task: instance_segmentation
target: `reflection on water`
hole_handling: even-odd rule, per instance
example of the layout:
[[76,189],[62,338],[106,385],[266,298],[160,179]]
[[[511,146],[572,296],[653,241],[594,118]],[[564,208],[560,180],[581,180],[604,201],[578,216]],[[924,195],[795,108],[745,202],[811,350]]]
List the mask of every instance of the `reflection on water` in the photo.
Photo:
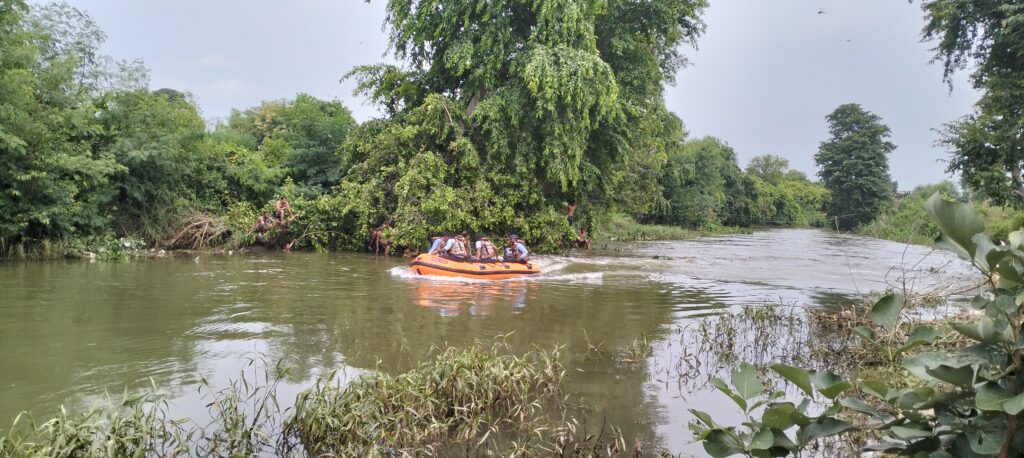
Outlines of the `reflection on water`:
[[[515,351],[563,346],[562,355],[569,370],[569,389],[599,409],[600,415],[632,436],[679,451],[690,450],[686,406],[715,411],[717,394],[664,389],[668,381],[653,363],[648,372],[623,369],[612,360],[591,357],[595,347],[615,351],[643,334],[663,344],[651,360],[672,360],[688,348],[675,331],[700,316],[734,310],[737,306],[773,302],[830,305],[911,277],[919,288],[959,286],[971,280],[969,267],[946,254],[923,248],[811,230],[776,230],[747,235],[710,238],[691,241],[617,246],[614,250],[563,257],[541,257],[542,276],[494,282],[456,281],[415,277],[402,260],[352,254],[290,254],[209,255],[119,263],[52,262],[0,264],[0,411],[0,426],[25,408],[40,416],[51,414],[61,403],[79,407],[104,393],[147,387],[150,378],[176,398],[174,405],[184,414],[200,416],[204,409],[193,388],[201,376],[221,385],[247,367],[249,357],[262,354],[269,361],[285,358],[294,369],[282,394],[287,398],[315,378],[340,368],[344,379],[368,370],[403,371],[427,357],[433,346],[461,346],[502,335]],[[920,273],[939,272],[925,280]]]

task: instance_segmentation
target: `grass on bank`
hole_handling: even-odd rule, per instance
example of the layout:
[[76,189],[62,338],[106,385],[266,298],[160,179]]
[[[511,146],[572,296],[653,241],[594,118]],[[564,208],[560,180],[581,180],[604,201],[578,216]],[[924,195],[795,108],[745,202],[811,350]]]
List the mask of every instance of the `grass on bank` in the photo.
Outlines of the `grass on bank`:
[[748,229],[724,226],[710,226],[700,229],[690,229],[674,226],[647,224],[638,223],[631,217],[621,214],[612,214],[599,226],[594,240],[598,242],[619,241],[623,242],[644,241],[684,240],[708,236],[730,234],[746,234],[752,232]]
[[262,366],[221,390],[203,390],[211,421],[201,426],[193,420],[171,418],[166,400],[157,395],[125,396],[122,401],[75,414],[62,410],[58,416],[39,423],[23,414],[8,431],[0,430],[0,458],[31,457],[254,456],[435,456],[439,454],[533,456],[614,456],[631,452],[615,429],[600,427],[600,434],[593,434],[586,423],[567,417],[570,405],[560,389],[565,372],[557,351],[536,350],[515,357],[502,342],[488,347],[478,343],[466,349],[444,349],[413,370],[396,376],[378,372],[360,377],[342,388],[330,378],[320,380],[297,397],[294,407],[282,408],[276,397],[278,385],[288,372],[282,365]]

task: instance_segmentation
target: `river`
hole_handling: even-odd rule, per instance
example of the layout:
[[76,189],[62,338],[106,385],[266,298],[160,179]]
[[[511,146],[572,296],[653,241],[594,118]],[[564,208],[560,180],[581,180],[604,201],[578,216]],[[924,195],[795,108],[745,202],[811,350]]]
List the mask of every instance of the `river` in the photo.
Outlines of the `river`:
[[[343,378],[374,370],[397,372],[413,367],[436,345],[461,346],[502,335],[515,351],[559,346],[569,373],[567,386],[631,436],[676,452],[699,452],[699,446],[689,444],[689,406],[712,411],[731,410],[723,398],[702,387],[668,383],[661,371],[683,349],[675,332],[707,315],[736,312],[743,305],[781,303],[828,307],[905,280],[916,289],[955,288],[973,280],[969,266],[944,251],[816,230],[784,229],[687,241],[614,245],[568,256],[539,256],[544,273],[534,279],[491,282],[456,282],[414,277],[400,258],[377,258],[363,254],[263,253],[181,255],[124,262],[40,262],[0,263],[0,430],[19,412],[27,409],[40,418],[54,413],[62,404],[75,411],[99,401],[104,393],[143,390],[152,382],[172,398],[174,409],[184,415],[201,416],[204,409],[195,387],[202,377],[220,387],[247,369],[250,358],[283,359],[293,369],[281,397],[291,397],[316,377],[340,369]],[[656,343],[648,365],[633,371],[592,356],[594,348],[615,352],[644,335]]]

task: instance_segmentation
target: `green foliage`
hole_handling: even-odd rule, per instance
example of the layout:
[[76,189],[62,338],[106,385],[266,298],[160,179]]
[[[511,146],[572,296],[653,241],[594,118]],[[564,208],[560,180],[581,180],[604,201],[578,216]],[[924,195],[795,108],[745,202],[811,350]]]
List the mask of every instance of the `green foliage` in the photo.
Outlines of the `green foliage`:
[[[1024,443],[1024,430],[1019,426],[1024,407],[1022,331],[1024,312],[1019,300],[1024,290],[1024,230],[1009,234],[1006,245],[997,245],[985,232],[984,221],[971,204],[960,202],[935,194],[923,204],[940,231],[936,246],[952,250],[971,263],[986,277],[986,290],[972,299],[971,308],[978,312],[951,323],[949,332],[930,326],[918,326],[901,342],[896,342],[894,330],[905,322],[902,297],[892,294],[881,297],[867,316],[882,329],[882,337],[864,326],[854,330],[860,337],[884,350],[913,377],[906,388],[896,388],[874,380],[857,381],[867,400],[856,397],[837,397],[852,385],[836,377],[774,364],[772,369],[810,395],[812,386],[833,402],[817,420],[828,433],[855,429],[840,416],[858,415],[865,420],[861,428],[872,432],[879,439],[862,451],[913,456],[1017,456]],[[751,420],[746,423],[748,431],[737,434],[735,429],[718,426],[705,414],[698,416],[707,428],[699,432],[707,450],[715,456],[740,453],[750,456],[766,456],[767,436],[778,439],[771,427],[801,425],[796,437],[807,436],[791,404],[775,402],[783,396],[772,394],[757,399],[746,396],[752,391],[732,389],[722,383],[715,384],[750,416],[752,407],[769,403],[760,422]],[[954,333],[962,343],[952,348],[913,353],[918,348],[942,338],[947,333]],[[809,442],[798,439],[792,447],[782,447],[775,456],[798,454]],[[783,409],[778,416],[794,422],[776,421],[771,409]],[[746,383],[746,376],[734,376],[734,387]],[[738,373],[751,374],[749,366],[742,366]]]
[[357,125],[348,108],[338,101],[323,101],[306,94],[298,94],[294,100],[265,102],[261,105],[242,112],[234,111],[226,124],[218,127],[219,138],[232,144],[236,148],[257,152],[255,161],[261,161],[269,176],[252,177],[267,183],[280,186],[283,176],[291,177],[303,194],[309,196],[321,193],[338,184],[343,173],[341,158],[336,152],[348,135]]
[[657,206],[658,210],[652,219],[656,222],[693,228],[712,227],[724,224],[739,226],[774,224],[801,226],[822,224],[822,209],[828,193],[822,186],[808,181],[799,174],[791,174],[786,160],[770,155],[754,159],[745,176],[737,165],[735,151],[721,140],[711,137],[688,141],[671,150],[660,180],[662,185],[664,202]]
[[640,224],[627,215],[619,214],[612,214],[602,219],[595,232],[599,241],[647,241],[684,240],[701,237],[728,234],[749,233],[749,230],[724,226],[706,226],[697,230],[674,226],[650,224]]
[[553,401],[565,371],[556,360],[558,354],[536,351],[522,357],[504,356],[499,347],[487,348],[475,346],[465,350],[445,349],[434,360],[421,364],[418,368],[397,376],[378,373],[361,377],[343,388],[324,380],[297,397],[294,415],[285,427],[289,435],[297,438],[311,455],[365,455],[371,453],[404,454],[435,444],[459,443],[481,445],[497,438],[497,431],[514,431],[543,420],[542,402]]
[[696,37],[704,27],[697,17],[707,3],[701,0],[674,0],[655,4],[620,1],[573,1],[470,4],[449,0],[396,0],[387,5],[393,51],[406,67],[383,65],[359,67],[348,75],[357,79],[359,89],[391,114],[390,119],[368,123],[355,131],[342,154],[349,168],[340,188],[358,229],[389,222],[396,244],[417,248],[438,231],[467,229],[484,234],[504,234],[515,231],[542,250],[551,250],[575,240],[575,233],[564,220],[564,204],[577,201],[592,215],[616,206],[638,213],[651,212],[658,204],[655,177],[670,148],[675,148],[684,136],[680,122],[666,110],[661,96],[663,82],[670,81],[682,62],[677,46]]
[[892,198],[892,181],[889,175],[887,155],[897,147],[886,140],[891,130],[881,122],[881,118],[856,104],[843,104],[827,116],[830,139],[822,143],[815,158],[823,184],[830,192],[831,198],[826,211],[840,229],[851,229],[871,221]]
[[758,178],[766,182],[777,185],[785,179],[785,175],[789,169],[789,161],[779,156],[769,154],[755,157],[748,163],[746,170],[747,174]]
[[936,41],[935,60],[943,62],[945,79],[949,82],[956,71],[972,66],[971,80],[975,89],[983,91],[974,113],[946,126],[942,142],[952,151],[948,171],[959,173],[972,190],[978,191],[1001,205],[1010,204],[1021,206],[1024,201],[1024,182],[1022,178],[1020,129],[1024,122],[1024,62],[1020,57],[1024,49],[1024,9],[1017,1],[1001,0],[931,0],[922,3],[928,21],[923,31],[923,38]]
[[95,154],[90,147],[89,137],[99,132],[93,117],[95,111],[87,97],[78,90],[75,79],[76,59],[71,56],[42,56],[34,41],[48,39],[43,33],[29,28],[25,22],[26,5],[18,1],[6,3],[0,11],[0,109],[0,210],[5,216],[0,223],[0,238],[8,244],[30,243],[48,238],[94,232],[108,223],[98,211],[106,199],[105,195],[111,175],[123,170],[110,155]]

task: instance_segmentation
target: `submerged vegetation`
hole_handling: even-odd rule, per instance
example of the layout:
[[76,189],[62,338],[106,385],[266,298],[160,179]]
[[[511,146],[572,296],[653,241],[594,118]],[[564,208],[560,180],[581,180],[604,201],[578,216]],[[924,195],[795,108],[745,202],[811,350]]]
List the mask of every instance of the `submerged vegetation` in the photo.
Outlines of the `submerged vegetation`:
[[[698,431],[708,453],[715,457],[742,454],[750,456],[798,454],[813,443],[809,439],[858,431],[865,433],[869,443],[863,450],[907,455],[936,456],[1017,456],[1024,442],[1019,416],[1024,410],[1024,392],[1019,379],[1022,368],[1021,332],[1024,310],[1016,299],[1024,286],[1024,261],[1020,251],[1024,230],[1009,234],[1006,245],[997,246],[985,232],[984,219],[968,204],[945,199],[936,194],[924,204],[941,233],[936,245],[953,251],[972,263],[985,278],[983,291],[972,299],[970,307],[976,312],[941,323],[916,323],[907,314],[905,296],[894,292],[879,299],[866,315],[875,328],[861,325],[852,330],[867,346],[878,348],[879,364],[903,375],[889,379],[878,379],[876,374],[855,373],[846,379],[838,375],[772,363],[771,369],[809,397],[824,396],[828,407],[813,416],[807,409],[808,400],[798,405],[784,400],[786,392],[765,392],[762,378],[753,366],[744,364],[733,375],[732,388],[722,381],[714,385],[735,400],[749,418],[743,428],[722,427],[707,414],[695,412],[702,424]],[[786,430],[798,425],[796,440],[792,440]],[[847,393],[856,387],[861,395]]]
[[169,404],[158,394],[127,395],[117,404],[110,401],[78,415],[61,411],[58,416],[39,424],[24,413],[8,431],[0,430],[0,457],[205,456],[248,456],[268,454],[283,456],[410,456],[458,451],[462,453],[497,452],[519,456],[615,456],[633,453],[611,426],[600,424],[595,430],[571,416],[569,396],[560,389],[564,373],[557,351],[537,350],[515,357],[501,343],[488,347],[478,343],[465,349],[445,348],[413,370],[394,376],[376,372],[358,377],[342,387],[334,374],[316,381],[313,387],[299,394],[292,407],[277,397],[278,386],[289,371],[281,362],[270,366],[262,361],[224,389],[215,391],[203,384],[210,420],[205,426],[192,419],[172,418]]

